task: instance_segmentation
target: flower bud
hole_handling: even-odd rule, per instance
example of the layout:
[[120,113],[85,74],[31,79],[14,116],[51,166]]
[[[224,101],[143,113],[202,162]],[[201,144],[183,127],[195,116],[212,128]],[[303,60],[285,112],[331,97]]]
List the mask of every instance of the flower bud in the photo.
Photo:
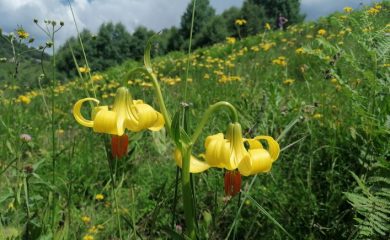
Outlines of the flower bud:
[[33,21],[36,25],[38,23],[38,19],[34,19]]
[[60,21],[60,26],[64,26],[64,22],[62,21]]
[[46,43],[46,47],[51,48],[53,46],[53,42],[49,41],[47,42]]

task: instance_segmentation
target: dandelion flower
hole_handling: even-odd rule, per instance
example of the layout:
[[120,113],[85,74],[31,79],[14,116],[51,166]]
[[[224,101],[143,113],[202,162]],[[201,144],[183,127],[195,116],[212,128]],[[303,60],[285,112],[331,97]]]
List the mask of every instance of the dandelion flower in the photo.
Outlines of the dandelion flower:
[[95,199],[99,201],[103,200],[104,199],[104,195],[102,194],[96,194]]
[[89,224],[91,222],[91,218],[88,216],[82,216],[81,219],[85,224]]
[[316,119],[320,119],[324,116],[322,114],[318,113],[317,113],[313,115],[313,118]]
[[283,84],[287,85],[291,85],[296,81],[294,79],[287,79],[283,81]]
[[324,29],[319,29],[317,33],[318,33],[318,35],[322,36],[326,35],[327,31]]
[[348,7],[344,7],[343,10],[345,13],[351,13],[353,11],[352,7],[346,6]]
[[85,235],[83,238],[83,240],[94,240],[94,237],[91,235]]
[[26,32],[23,28],[19,28],[18,30],[17,28],[17,34],[20,39],[27,39],[29,37],[29,33]]
[[232,37],[227,37],[226,40],[228,44],[234,44],[236,42],[236,38]]

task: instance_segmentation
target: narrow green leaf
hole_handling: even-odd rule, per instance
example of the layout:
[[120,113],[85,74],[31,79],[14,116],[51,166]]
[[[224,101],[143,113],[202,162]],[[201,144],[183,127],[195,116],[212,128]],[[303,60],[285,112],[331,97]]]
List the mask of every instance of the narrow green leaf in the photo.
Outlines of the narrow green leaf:
[[259,203],[248,194],[247,194],[244,192],[243,192],[246,196],[248,198],[253,202],[254,202],[257,208],[270,220],[279,228],[290,238],[293,239],[295,238],[285,230],[278,221],[269,214]]

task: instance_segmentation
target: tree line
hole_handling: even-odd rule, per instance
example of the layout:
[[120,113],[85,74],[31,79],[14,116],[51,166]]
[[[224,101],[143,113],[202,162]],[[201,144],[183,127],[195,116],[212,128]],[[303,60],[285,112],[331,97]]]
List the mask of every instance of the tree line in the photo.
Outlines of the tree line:
[[[196,11],[194,19],[192,47],[195,48],[203,47],[224,41],[228,37],[233,37],[238,38],[256,34],[263,30],[266,23],[275,29],[278,16],[281,15],[288,19],[288,24],[292,24],[302,22],[305,16],[300,13],[300,0],[245,0],[241,8],[232,7],[218,15],[210,4],[209,0],[196,0]],[[80,36],[83,42],[85,52],[88,58],[89,66],[95,71],[101,71],[107,68],[121,63],[127,59],[141,60],[147,39],[157,33],[143,26],[137,27],[133,33],[129,33],[126,28],[122,23],[116,23],[108,22],[101,25],[98,31],[95,35],[86,29],[81,32]],[[188,5],[182,17],[179,28],[175,26],[164,29],[160,32],[159,41],[154,53],[158,55],[163,55],[172,51],[182,51],[188,48],[191,25],[193,0]],[[74,60],[72,54],[72,49],[79,66],[83,64],[83,54],[78,38],[72,37],[65,42],[58,52],[58,70],[70,76],[76,75]],[[239,26],[235,23],[237,19],[244,19],[246,23]]]

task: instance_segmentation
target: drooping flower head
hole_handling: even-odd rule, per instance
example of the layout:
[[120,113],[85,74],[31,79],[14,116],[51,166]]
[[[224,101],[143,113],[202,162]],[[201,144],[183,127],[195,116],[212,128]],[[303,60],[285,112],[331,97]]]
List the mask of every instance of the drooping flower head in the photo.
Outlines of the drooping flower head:
[[[202,161],[192,156],[190,160],[190,172],[195,173],[203,172],[204,171],[211,167],[223,168],[229,171],[233,171],[237,169],[241,175],[245,176],[254,175],[258,173],[270,171],[273,162],[278,158],[280,150],[279,145],[271,136],[258,136],[252,139],[244,139],[242,136],[241,124],[237,123],[231,123],[228,127],[226,134],[220,133],[213,135],[207,137],[205,143],[205,154],[202,154],[204,161]],[[181,155],[179,150],[175,150],[175,158],[177,165],[181,167],[182,161]],[[266,149],[261,141],[266,142]]]
[[80,111],[83,103],[87,101],[92,101],[99,103],[98,99],[92,98],[85,98],[76,102],[73,109],[73,114],[77,122],[86,127],[91,127],[95,132],[102,133],[106,133],[119,136],[123,135],[126,129],[136,132],[147,129],[154,131],[160,130],[165,124],[163,116],[149,105],[142,102],[142,100],[133,100],[127,88],[123,87],[118,88],[112,110],[109,110],[108,106],[96,106],[92,111],[92,120],[88,120],[83,117]]

